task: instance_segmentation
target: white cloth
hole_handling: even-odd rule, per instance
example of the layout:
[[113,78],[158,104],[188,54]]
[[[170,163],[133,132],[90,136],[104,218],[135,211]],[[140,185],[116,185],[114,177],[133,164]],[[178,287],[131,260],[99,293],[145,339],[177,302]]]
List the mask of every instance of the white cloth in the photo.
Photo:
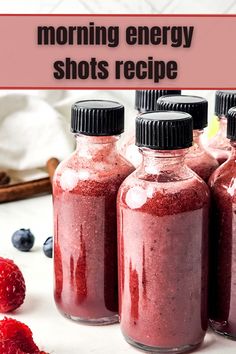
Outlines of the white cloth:
[[61,160],[68,156],[74,150],[75,144],[73,136],[70,132],[70,112],[72,103],[78,100],[85,99],[110,99],[120,101],[130,108],[133,100],[133,92],[109,91],[74,91],[2,91],[0,95],[0,170],[7,170],[14,181],[26,180],[43,177],[45,174],[45,166],[48,158],[55,157]]
[[69,133],[68,120],[56,110],[46,101],[39,97],[28,95],[24,93],[11,93],[0,95],[0,169],[10,170],[10,174],[13,178],[20,179],[29,179],[42,176],[38,168],[44,168],[48,159],[53,156],[62,159],[72,150],[74,144]]

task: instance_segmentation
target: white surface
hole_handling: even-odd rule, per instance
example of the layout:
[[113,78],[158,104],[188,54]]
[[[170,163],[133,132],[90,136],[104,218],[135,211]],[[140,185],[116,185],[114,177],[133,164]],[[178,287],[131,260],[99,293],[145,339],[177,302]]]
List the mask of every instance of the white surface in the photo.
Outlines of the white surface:
[[[44,196],[46,197],[35,198],[23,201],[9,203],[0,205],[0,256],[12,258],[22,271],[26,281],[27,292],[24,304],[13,314],[8,315],[29,325],[33,332],[35,340],[40,349],[52,354],[89,354],[93,353],[100,354],[131,354],[139,353],[139,351],[128,345],[123,338],[119,329],[119,325],[115,325],[102,327],[93,327],[78,324],[64,318],[59,314],[54,304],[53,297],[53,290],[52,259],[46,258],[43,253],[41,248],[43,243],[47,237],[53,234],[52,225],[52,211],[51,196]],[[202,347],[194,352],[204,354],[235,354],[236,350],[236,342],[223,338],[212,333],[208,333]],[[14,249],[11,243],[11,236],[14,231],[22,227],[31,229],[36,238],[36,242],[32,252],[26,253],[21,252]],[[1,320],[5,315],[0,315]]]
[[236,4],[235,0],[163,0],[159,1],[155,0],[140,0],[136,1],[130,0],[36,0],[32,1],[26,0],[0,0],[0,11],[3,13],[78,13],[234,13],[236,9]]

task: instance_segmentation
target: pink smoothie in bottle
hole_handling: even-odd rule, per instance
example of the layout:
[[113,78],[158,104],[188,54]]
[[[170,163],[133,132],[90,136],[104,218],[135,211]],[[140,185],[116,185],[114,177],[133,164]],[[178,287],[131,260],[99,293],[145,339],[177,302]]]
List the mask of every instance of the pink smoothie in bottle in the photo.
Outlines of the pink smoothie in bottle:
[[206,183],[184,164],[185,155],[192,144],[192,119],[189,114],[180,112],[159,112],[141,114],[136,120],[136,143],[140,148],[143,158],[141,166],[123,182],[119,190],[117,206],[118,210],[118,250],[120,315],[121,327],[124,336],[129,343],[141,349],[152,352],[167,353],[182,353],[196,348],[203,341],[207,328],[208,321],[207,312],[208,254],[208,222],[209,192]]
[[124,107],[118,103],[110,101],[96,100],[92,101],[79,101],[72,106],[72,132],[76,135],[77,146],[76,151],[66,160],[61,163],[55,173],[53,188],[55,237],[54,244],[55,301],[60,312],[72,319],[92,324],[108,324],[118,321],[117,254],[116,205],[116,200],[118,189],[123,180],[133,171],[133,166],[119,154],[116,147],[116,143],[124,128]]
[[205,126],[207,128],[208,104],[207,100],[201,97],[196,96],[178,95],[167,95],[169,96],[164,96],[158,99],[157,104],[157,108],[160,110],[169,110],[187,112],[192,116],[193,120],[193,146],[191,147],[186,155],[185,160],[186,164],[195,172],[207,183],[209,178],[219,165],[217,159],[210,154],[204,147],[202,140]]
[[226,135],[227,129],[227,116],[228,110],[232,107],[236,106],[236,91],[224,90],[226,91],[216,91],[215,100],[215,113],[218,118],[219,124],[219,129],[217,133],[213,138],[209,140],[208,147],[209,152],[218,160],[219,164],[223,163],[229,158],[231,147],[230,142]]
[[210,242],[211,247],[210,260],[210,297],[209,301],[210,309],[210,319],[211,327],[218,333],[236,340],[236,108],[231,108],[228,113],[228,122],[227,135],[230,140],[232,150],[228,160],[214,172],[209,181],[212,197],[211,227]]

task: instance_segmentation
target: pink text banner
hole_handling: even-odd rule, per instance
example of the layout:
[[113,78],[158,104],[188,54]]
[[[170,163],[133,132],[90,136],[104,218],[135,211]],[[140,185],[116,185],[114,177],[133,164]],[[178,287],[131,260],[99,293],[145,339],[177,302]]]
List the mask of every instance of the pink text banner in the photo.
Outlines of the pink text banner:
[[194,89],[236,89],[236,65],[235,57],[236,15],[0,15],[0,89],[134,89],[171,88]]

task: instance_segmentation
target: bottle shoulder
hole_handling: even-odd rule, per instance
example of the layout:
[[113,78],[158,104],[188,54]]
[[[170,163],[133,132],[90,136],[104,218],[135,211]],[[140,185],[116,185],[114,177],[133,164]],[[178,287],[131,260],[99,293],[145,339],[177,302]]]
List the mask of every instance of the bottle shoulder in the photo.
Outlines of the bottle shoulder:
[[133,172],[134,168],[124,157],[117,153],[111,159],[102,159],[96,162],[92,157],[91,159],[79,157],[75,152],[69,157],[60,163],[55,173],[53,181],[53,186],[54,192],[67,191],[74,191],[80,193],[84,191],[86,195],[91,188],[91,193],[97,189],[101,189],[101,194],[104,188],[115,190],[130,173]]
[[120,205],[126,208],[138,210],[149,213],[161,216],[162,215],[170,215],[201,208],[209,205],[209,189],[205,182],[199,177],[195,173],[191,173],[189,178],[176,181],[161,182],[148,179],[140,179],[137,175],[135,171],[125,179],[120,188],[118,197],[118,201]]
[[200,154],[190,154],[188,157],[188,153],[185,160],[185,161],[188,166],[189,167],[200,176],[203,180],[207,182],[209,178],[212,174],[219,166],[217,159],[215,159],[212,155],[205,151],[204,151]]
[[229,151],[231,150],[230,141],[226,136],[226,133],[218,132],[216,135],[209,140],[208,145],[209,148],[215,150],[213,149],[217,149]]
[[193,162],[191,163],[205,164],[203,165],[215,166],[219,166],[219,164],[216,158],[204,147],[203,146],[201,147],[193,145],[189,150],[185,157],[185,162],[186,160],[189,164],[192,160]]
[[58,166],[56,173],[58,174],[62,173],[66,169],[71,169],[75,171],[78,171],[82,169],[86,169],[95,171],[104,170],[115,170],[118,168],[130,169],[134,170],[133,165],[121,154],[118,151],[115,153],[107,155],[103,155],[99,158],[96,156],[86,156],[78,155],[76,151],[75,151],[66,159],[61,162]]
[[236,161],[233,159],[229,159],[218,168],[212,175],[209,180],[209,185],[213,194],[219,194],[234,197],[236,197]]

